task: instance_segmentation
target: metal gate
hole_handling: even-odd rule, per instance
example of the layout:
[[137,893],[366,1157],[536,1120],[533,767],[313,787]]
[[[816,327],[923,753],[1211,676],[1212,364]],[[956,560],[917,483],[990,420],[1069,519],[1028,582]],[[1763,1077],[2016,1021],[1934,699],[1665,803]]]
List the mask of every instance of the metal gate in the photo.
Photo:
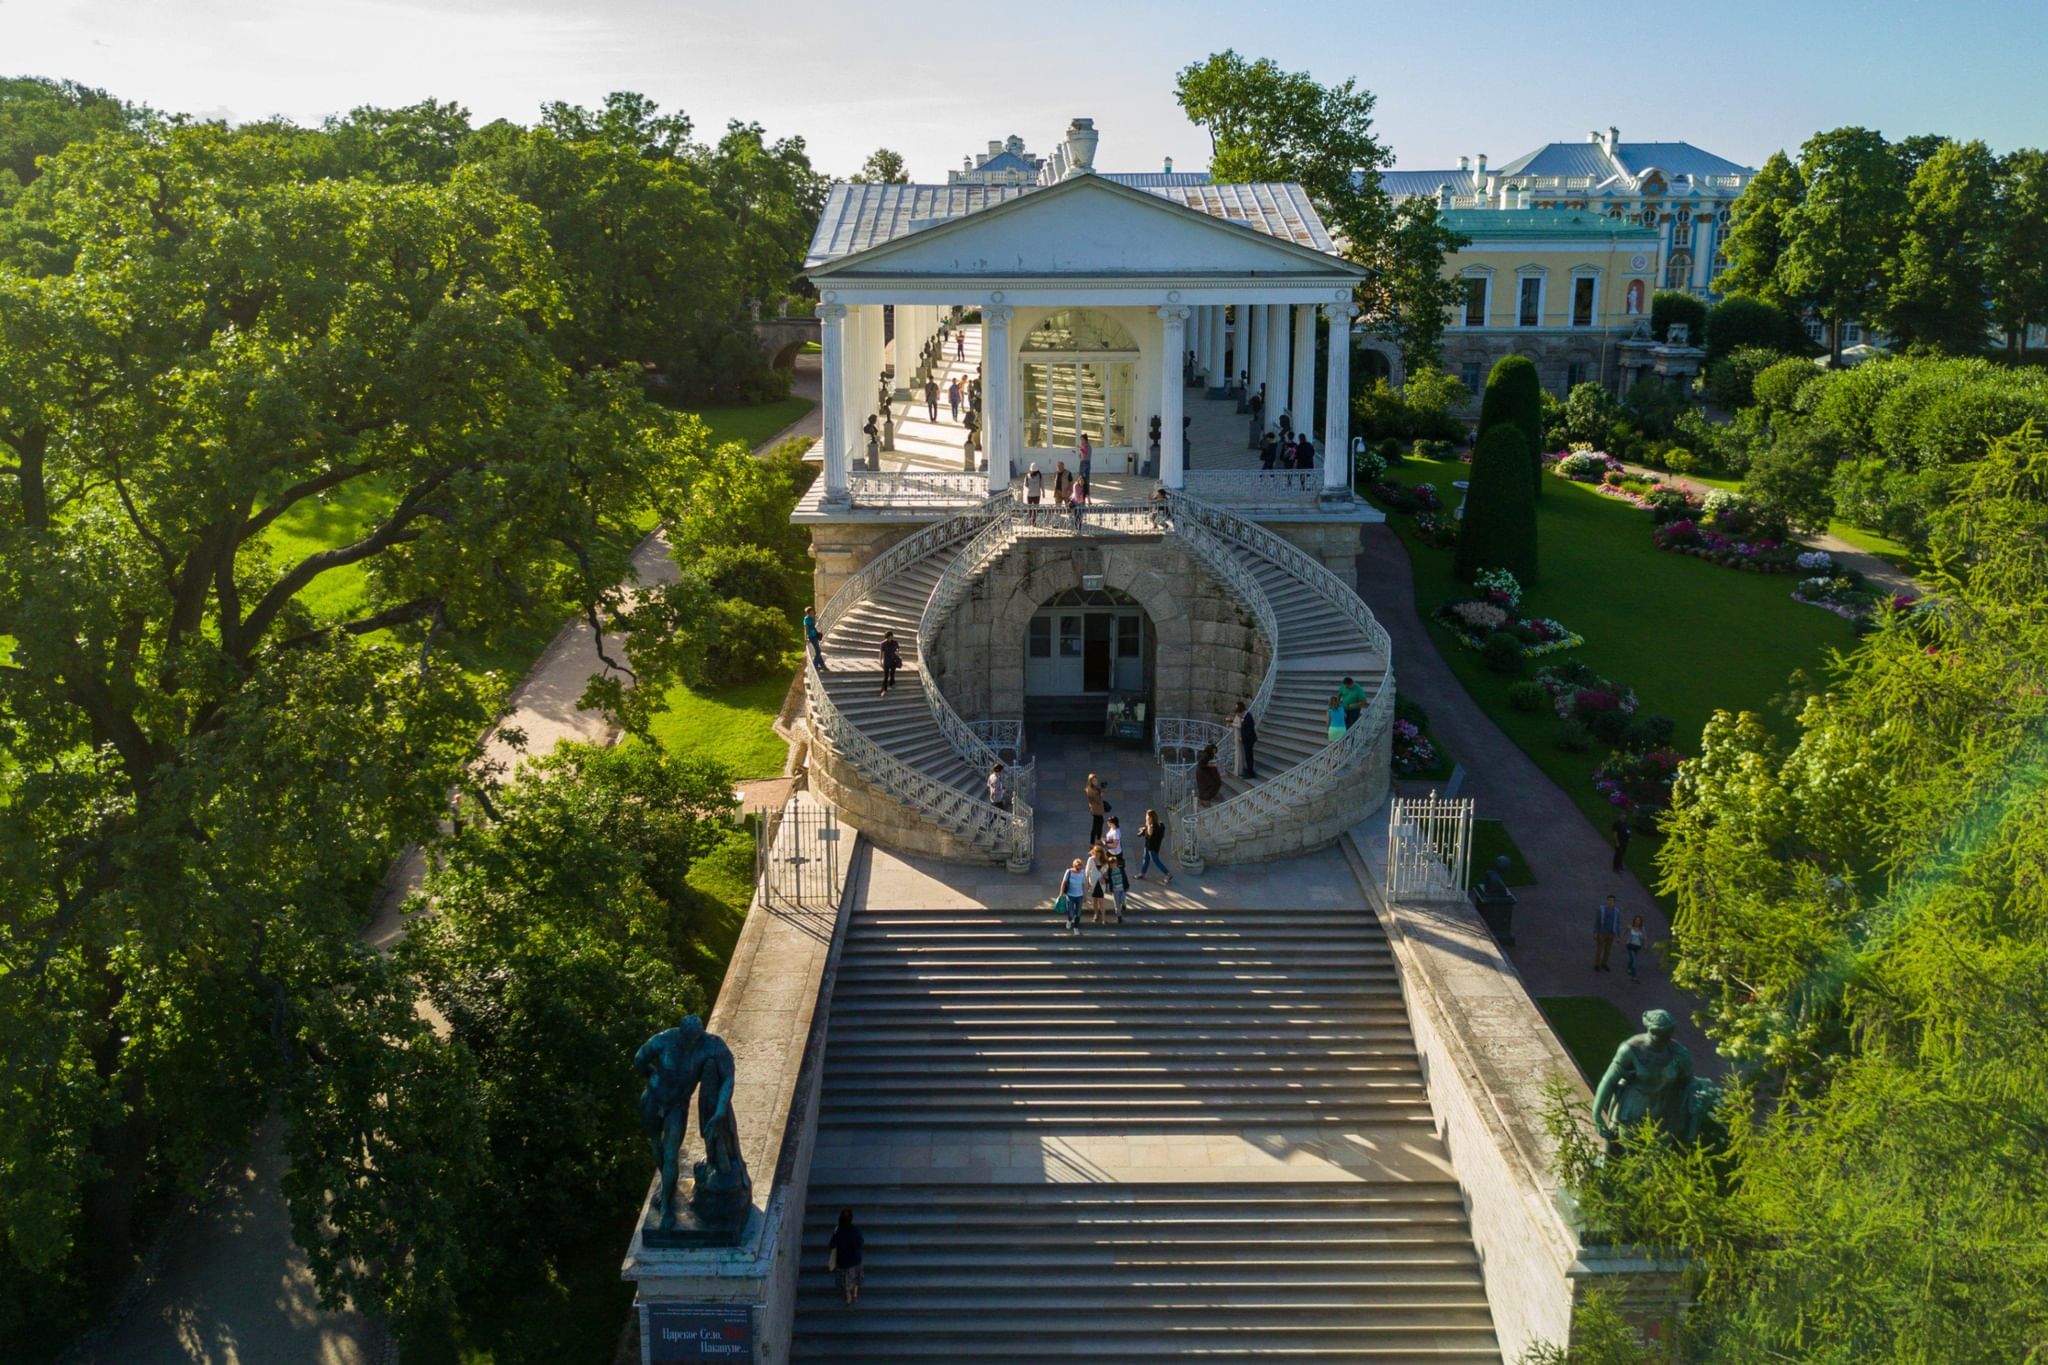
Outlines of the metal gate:
[[760,810],[749,817],[756,823],[756,883],[764,907],[836,910],[840,899],[842,872],[841,832],[834,811],[799,793],[777,810]]
[[1389,904],[1404,902],[1463,901],[1467,894],[1474,802],[1469,799],[1438,798],[1433,792],[1428,798],[1392,798],[1390,802],[1385,895]]

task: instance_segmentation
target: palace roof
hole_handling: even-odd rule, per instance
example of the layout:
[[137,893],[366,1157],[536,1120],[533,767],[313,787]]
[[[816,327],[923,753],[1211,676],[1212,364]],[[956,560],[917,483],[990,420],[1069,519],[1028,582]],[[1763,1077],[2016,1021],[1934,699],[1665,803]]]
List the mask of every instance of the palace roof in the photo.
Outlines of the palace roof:
[[[839,183],[832,186],[805,262],[806,268],[817,267],[1048,188],[1035,185],[915,184],[905,185]],[[1213,184],[1205,173],[1105,174],[1095,178],[1125,186],[1265,236],[1335,256],[1337,249],[1301,185],[1290,183]]]
[[1583,239],[1655,242],[1660,239],[1656,228],[1633,224],[1590,210],[1540,209],[1460,209],[1441,212],[1437,219],[1443,227],[1470,236],[1474,241]]

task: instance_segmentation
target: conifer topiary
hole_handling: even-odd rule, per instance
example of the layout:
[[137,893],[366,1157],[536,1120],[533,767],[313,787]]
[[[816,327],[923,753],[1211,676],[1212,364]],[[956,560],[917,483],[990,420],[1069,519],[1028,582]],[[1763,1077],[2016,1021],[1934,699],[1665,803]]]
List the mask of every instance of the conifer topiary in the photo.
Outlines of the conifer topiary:
[[1523,433],[1526,441],[1526,461],[1532,496],[1541,496],[1539,455],[1542,437],[1542,389],[1535,363],[1526,356],[1511,355],[1503,358],[1493,367],[1483,394],[1478,433],[1482,437],[1501,423],[1510,423]]
[[1475,450],[1470,481],[1455,559],[1456,574],[1466,581],[1485,569],[1507,569],[1525,586],[1535,581],[1537,566],[1537,533],[1535,511],[1527,470],[1527,443],[1520,428],[1504,422],[1479,437]]

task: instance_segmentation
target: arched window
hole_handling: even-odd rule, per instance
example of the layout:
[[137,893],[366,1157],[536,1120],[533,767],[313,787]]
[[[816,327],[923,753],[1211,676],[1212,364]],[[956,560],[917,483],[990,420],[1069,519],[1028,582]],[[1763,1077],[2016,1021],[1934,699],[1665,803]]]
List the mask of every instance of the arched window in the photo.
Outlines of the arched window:
[[1688,210],[1680,209],[1674,221],[1672,243],[1675,248],[1689,248],[1692,231],[1691,215]]
[[1688,251],[1674,251],[1669,260],[1667,269],[1666,288],[1680,290],[1688,288],[1693,264],[1692,254]]
[[1068,310],[1051,314],[1032,327],[1020,349],[1029,352],[1136,352],[1139,348],[1127,330],[1115,319],[1107,314],[1086,310]]

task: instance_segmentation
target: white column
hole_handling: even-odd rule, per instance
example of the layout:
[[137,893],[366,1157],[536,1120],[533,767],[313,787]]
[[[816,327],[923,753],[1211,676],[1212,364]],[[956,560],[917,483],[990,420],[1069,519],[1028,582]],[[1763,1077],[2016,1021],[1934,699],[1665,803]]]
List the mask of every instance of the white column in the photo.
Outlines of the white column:
[[1269,365],[1269,381],[1270,389],[1267,414],[1268,424],[1277,430],[1279,414],[1288,412],[1297,429],[1301,426],[1299,415],[1290,413],[1293,327],[1291,304],[1273,305],[1273,357]]
[[993,496],[1006,490],[1010,484],[1015,432],[1011,379],[1009,325],[1017,310],[1005,305],[990,305],[983,307],[982,367],[984,408],[980,438],[987,460],[988,495]]
[[863,450],[861,431],[867,415],[872,410],[873,386],[867,354],[867,331],[864,317],[866,305],[848,305],[842,327],[843,337],[841,371],[841,390],[845,441],[849,450]]
[[1324,313],[1329,322],[1326,409],[1323,445],[1325,460],[1324,496],[1350,494],[1352,467],[1349,450],[1349,422],[1350,402],[1349,377],[1351,321],[1358,309],[1351,302],[1325,305]]
[[1317,430],[1314,409],[1315,309],[1313,305],[1299,305],[1294,308],[1295,322],[1293,345],[1293,386],[1290,406],[1297,431],[1310,435]]
[[1246,373],[1247,401],[1258,392],[1260,385],[1266,381],[1265,348],[1266,317],[1264,305],[1242,304],[1239,308],[1239,339],[1242,356],[1237,368]]
[[1221,305],[1213,305],[1208,309],[1207,326],[1211,359],[1210,388],[1227,387],[1229,379],[1225,369],[1225,308]]
[[[1178,490],[1184,486],[1184,446],[1182,434],[1184,390],[1177,362],[1167,366],[1162,374],[1159,397],[1161,425],[1161,480],[1167,487]],[[1177,356],[1185,343],[1187,318],[1190,310],[1185,306],[1164,306],[1157,311],[1162,323],[1162,355],[1170,357]]]
[[868,369],[863,378],[863,409],[879,416],[875,402],[881,374],[887,360],[887,336],[883,305],[878,303],[862,308],[864,349],[867,353]]
[[819,305],[821,355],[822,436],[824,459],[825,501],[827,505],[844,506],[849,500],[849,467],[846,417],[844,324],[848,309],[843,304],[827,303]]
[[1287,325],[1284,305],[1268,305],[1263,306],[1260,318],[1260,348],[1262,352],[1267,390],[1263,421],[1265,427],[1277,430],[1277,416],[1284,405],[1286,380],[1281,364],[1283,357],[1281,338]]
[[1193,369],[1198,380],[1207,372],[1207,332],[1204,307],[1196,306],[1191,309],[1189,325],[1185,328],[1189,347],[1194,353]]

